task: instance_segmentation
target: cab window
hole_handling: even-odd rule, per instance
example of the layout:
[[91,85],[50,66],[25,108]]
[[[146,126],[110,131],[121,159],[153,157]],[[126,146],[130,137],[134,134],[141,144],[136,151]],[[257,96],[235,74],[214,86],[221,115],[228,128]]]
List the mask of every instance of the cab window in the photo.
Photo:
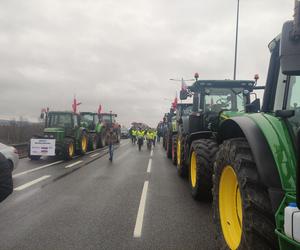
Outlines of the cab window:
[[300,90],[300,76],[291,76],[288,81],[289,81],[289,86],[287,102],[286,109],[291,110],[295,110],[295,115],[292,117],[288,119],[288,121],[290,125],[294,135],[296,136],[297,132],[300,128],[300,94],[299,96]]

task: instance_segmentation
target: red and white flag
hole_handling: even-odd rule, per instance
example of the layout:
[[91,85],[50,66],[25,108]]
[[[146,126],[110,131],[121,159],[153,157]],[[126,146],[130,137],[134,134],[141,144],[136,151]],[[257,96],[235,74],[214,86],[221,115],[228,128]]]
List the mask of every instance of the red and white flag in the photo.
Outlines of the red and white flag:
[[177,92],[176,91],[176,95],[173,102],[172,103],[172,108],[175,110],[177,108],[178,100],[177,96]]
[[98,108],[98,114],[100,114],[102,110],[102,105],[100,104]]
[[77,113],[77,106],[81,105],[82,103],[81,102],[77,102],[76,96],[75,98],[74,96],[72,107],[74,113]]

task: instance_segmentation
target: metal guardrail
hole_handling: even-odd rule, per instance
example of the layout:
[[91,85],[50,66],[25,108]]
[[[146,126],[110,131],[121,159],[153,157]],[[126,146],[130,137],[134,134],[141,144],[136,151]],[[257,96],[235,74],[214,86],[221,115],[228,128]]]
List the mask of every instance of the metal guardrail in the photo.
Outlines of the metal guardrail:
[[18,144],[13,144],[9,145],[12,146],[16,148],[18,152],[19,156],[19,158],[26,158],[28,154],[28,143],[20,143]]

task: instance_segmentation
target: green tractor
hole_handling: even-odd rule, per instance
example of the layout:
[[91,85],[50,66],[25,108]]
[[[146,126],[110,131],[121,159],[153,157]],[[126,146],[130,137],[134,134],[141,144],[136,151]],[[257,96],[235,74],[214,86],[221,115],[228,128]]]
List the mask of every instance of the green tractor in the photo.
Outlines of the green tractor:
[[167,158],[172,159],[172,141],[173,133],[175,132],[176,116],[175,110],[172,108],[171,107],[169,114],[168,112],[166,116],[165,133],[165,144],[166,154]]
[[106,139],[106,127],[99,117],[99,114],[92,112],[80,112],[81,122],[81,126],[85,128],[87,130],[88,134],[88,149],[92,151],[98,148],[103,148],[106,144],[105,137]]
[[193,85],[180,92],[180,99],[185,100],[189,96],[193,96],[193,105],[191,113],[185,121],[185,133],[180,134],[177,141],[177,171],[180,176],[188,176],[192,195],[194,199],[211,199],[212,178],[213,166],[215,155],[218,149],[217,136],[219,127],[223,120],[239,115],[247,110],[254,112],[259,111],[259,99],[254,100],[254,102],[250,103],[250,95],[253,90],[262,87],[256,87],[256,82],[247,80],[197,80]]
[[177,166],[177,150],[180,155],[180,146],[178,150],[177,149],[177,144],[178,138],[185,136],[187,133],[188,129],[186,121],[187,121],[189,116],[191,113],[193,105],[190,103],[181,103],[176,105],[175,114],[172,118],[172,122],[171,133],[170,132],[171,138],[171,151],[172,161],[175,166]]
[[163,147],[166,151],[167,149],[167,143],[169,142],[168,139],[168,135],[169,123],[169,119],[170,113],[165,113],[163,118],[162,127],[162,131],[163,143]]
[[220,249],[283,249],[287,250],[300,249],[299,227],[300,223],[299,217],[300,213],[300,142],[300,16],[299,12],[300,4],[299,0],[296,3],[294,21],[288,21],[283,25],[282,33],[269,44],[271,55],[263,103],[261,112],[253,114],[249,113],[242,115],[228,118],[221,124],[218,135],[218,141],[220,145],[215,162],[213,180],[213,203],[214,217],[218,232],[217,239]]
[[30,140],[29,148],[28,153],[28,157],[32,160],[38,160],[42,156],[61,156],[65,160],[71,160],[75,154],[80,154],[82,155],[86,153],[88,144],[88,137],[86,131],[86,129],[80,126],[80,115],[72,112],[49,111],[51,112],[42,113],[40,118],[44,119],[44,114],[46,114],[45,121],[45,126],[43,136],[36,136]]

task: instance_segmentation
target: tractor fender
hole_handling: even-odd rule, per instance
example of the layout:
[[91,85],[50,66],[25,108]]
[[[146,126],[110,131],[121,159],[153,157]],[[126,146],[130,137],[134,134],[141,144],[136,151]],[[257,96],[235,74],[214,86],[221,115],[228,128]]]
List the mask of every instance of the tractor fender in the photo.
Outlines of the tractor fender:
[[212,137],[212,132],[210,131],[200,131],[202,132],[197,132],[191,133],[188,137],[188,143],[190,148],[190,144],[191,145],[193,141],[200,139],[207,139]]
[[234,117],[226,120],[221,124],[218,135],[218,143],[222,143],[226,139],[241,137],[245,137],[248,142],[252,152],[257,168],[258,173],[261,181],[266,187],[273,189],[282,189],[281,183],[279,175],[275,161],[271,150],[266,139],[261,130],[255,123],[254,121],[247,117],[243,116],[244,117]]
[[182,125],[183,133],[187,134],[189,130],[189,116],[182,116]]

